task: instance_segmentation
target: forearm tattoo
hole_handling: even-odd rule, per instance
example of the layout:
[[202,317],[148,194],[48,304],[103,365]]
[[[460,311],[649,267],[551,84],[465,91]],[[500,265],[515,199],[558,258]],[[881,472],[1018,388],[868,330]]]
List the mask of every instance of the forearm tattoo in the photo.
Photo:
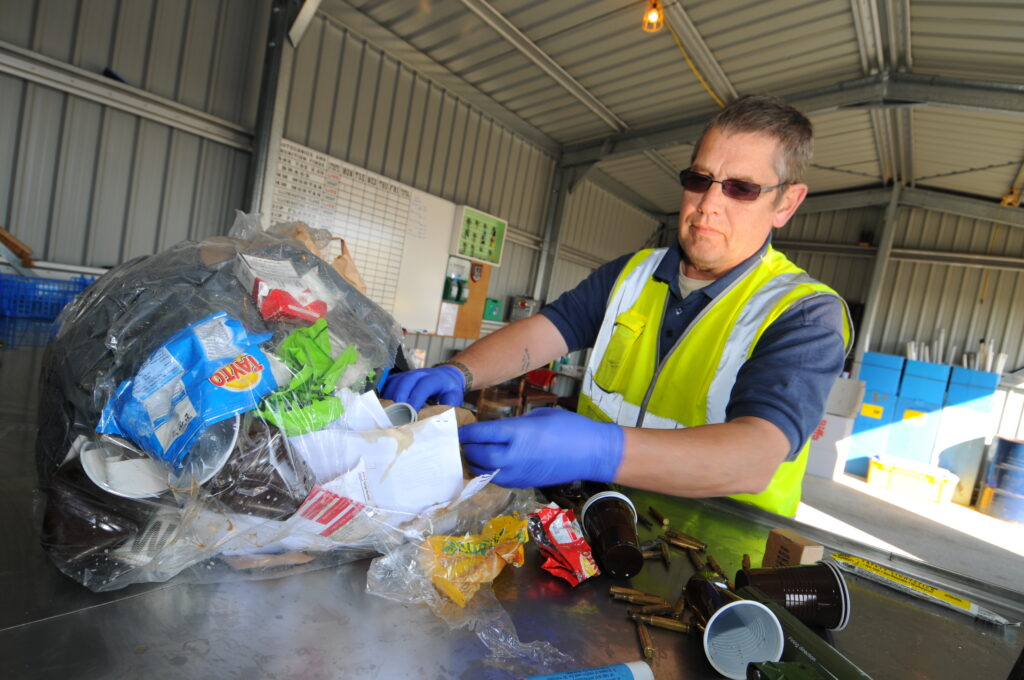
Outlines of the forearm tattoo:
[[531,361],[530,354],[528,349],[524,349],[523,354],[521,369],[522,372],[526,372],[531,367]]

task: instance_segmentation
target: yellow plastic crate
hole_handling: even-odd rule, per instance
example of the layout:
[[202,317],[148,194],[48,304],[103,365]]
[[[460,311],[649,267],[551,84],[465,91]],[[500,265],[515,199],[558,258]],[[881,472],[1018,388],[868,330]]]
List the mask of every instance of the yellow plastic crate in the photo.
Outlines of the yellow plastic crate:
[[891,458],[875,457],[869,461],[867,480],[869,484],[924,500],[941,503],[950,502],[959,480],[958,476],[948,470],[907,460],[895,460]]

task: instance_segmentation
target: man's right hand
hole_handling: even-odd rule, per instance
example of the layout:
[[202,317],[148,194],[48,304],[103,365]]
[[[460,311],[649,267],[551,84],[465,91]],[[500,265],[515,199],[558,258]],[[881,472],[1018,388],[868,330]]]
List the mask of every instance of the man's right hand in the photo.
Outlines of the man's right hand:
[[448,365],[441,365],[430,368],[417,369],[403,372],[388,378],[382,392],[382,397],[398,402],[406,402],[418,411],[430,398],[434,398],[438,403],[453,406],[462,406],[465,387],[465,378],[456,367]]

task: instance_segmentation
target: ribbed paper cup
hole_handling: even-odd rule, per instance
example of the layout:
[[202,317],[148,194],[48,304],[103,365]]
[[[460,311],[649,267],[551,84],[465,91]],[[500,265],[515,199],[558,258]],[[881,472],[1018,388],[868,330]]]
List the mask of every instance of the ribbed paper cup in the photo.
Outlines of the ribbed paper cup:
[[850,596],[841,572],[831,563],[819,562],[814,564],[762,569],[742,569],[736,575],[735,582],[737,589],[750,584],[756,587],[807,625],[839,631],[845,629],[850,617]]

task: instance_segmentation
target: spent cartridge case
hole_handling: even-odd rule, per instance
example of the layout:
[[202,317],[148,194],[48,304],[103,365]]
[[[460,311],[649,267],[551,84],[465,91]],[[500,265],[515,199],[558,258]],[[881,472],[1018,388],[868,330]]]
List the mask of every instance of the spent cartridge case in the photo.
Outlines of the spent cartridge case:
[[706,570],[706,566],[703,561],[698,554],[696,550],[692,549],[687,549],[687,554],[696,571],[698,572],[702,572]]
[[651,516],[660,524],[664,527],[666,527],[669,525],[669,521],[667,517],[653,506],[649,506],[648,510]]
[[649,605],[643,605],[627,610],[631,618],[634,614],[639,615],[658,615],[671,613],[672,607],[666,604],[653,604]]
[[649,631],[644,623],[637,621],[636,624],[642,651],[646,658],[651,659],[655,657],[655,650],[651,636]]
[[688,549],[699,550],[701,549],[700,545],[692,542],[681,539],[678,539],[670,536],[666,538],[666,542],[672,546],[684,550]]
[[706,549],[706,544],[702,541],[692,536],[672,528],[668,528],[665,533],[670,537],[679,540],[691,543],[698,547],[697,549],[703,550]]
[[639,614],[633,617],[635,621],[648,625],[684,633],[689,633],[691,629],[690,625],[671,618],[653,615],[643,615]]
[[671,606],[671,603],[667,602],[664,598],[652,595],[637,595],[613,594],[612,597],[617,600],[623,601],[632,604],[643,605],[654,604],[667,605]]

